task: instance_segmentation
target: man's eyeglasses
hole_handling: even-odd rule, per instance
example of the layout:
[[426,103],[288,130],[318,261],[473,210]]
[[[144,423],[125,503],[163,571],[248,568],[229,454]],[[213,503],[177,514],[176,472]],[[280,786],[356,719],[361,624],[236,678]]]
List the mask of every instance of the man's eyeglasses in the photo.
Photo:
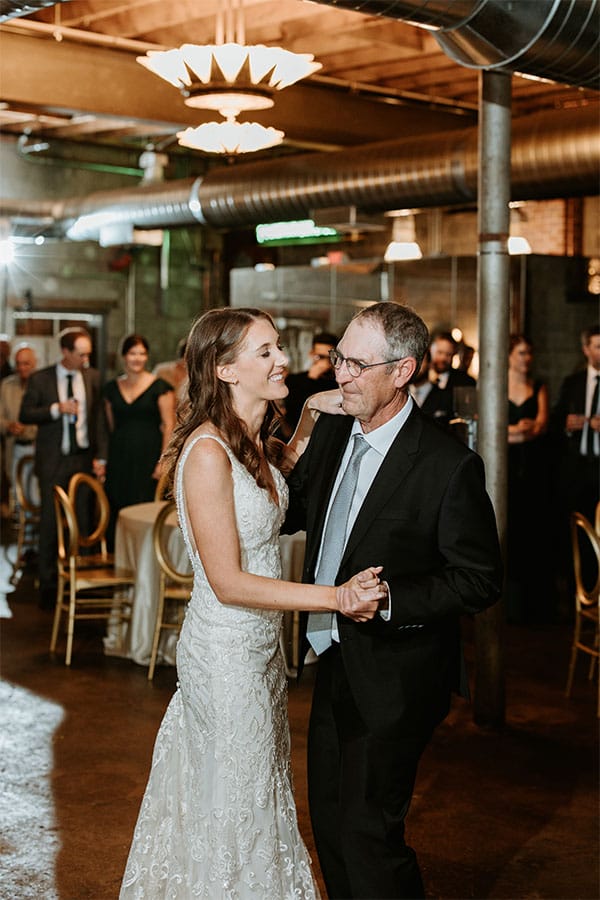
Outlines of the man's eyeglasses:
[[353,378],[358,378],[367,369],[378,366],[385,365],[389,365],[395,362],[401,361],[402,358],[392,359],[370,364],[365,364],[353,358],[344,357],[337,349],[329,350],[329,358],[335,371],[339,370],[345,361],[348,373]]

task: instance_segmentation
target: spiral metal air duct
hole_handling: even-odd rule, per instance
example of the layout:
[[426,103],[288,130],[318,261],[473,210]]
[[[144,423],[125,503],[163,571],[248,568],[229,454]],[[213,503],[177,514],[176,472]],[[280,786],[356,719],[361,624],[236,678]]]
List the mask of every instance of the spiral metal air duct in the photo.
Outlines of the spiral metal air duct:
[[[405,139],[326,154],[310,154],[213,169],[204,179],[173,181],[127,191],[104,192],[57,203],[53,212],[72,239],[97,239],[103,223],[129,223],[138,227],[153,228],[204,223],[216,228],[233,228],[271,221],[306,217],[311,210],[351,204],[371,213],[398,207],[429,207],[474,202],[477,196],[477,127],[460,131]],[[512,199],[521,200],[593,195],[599,193],[600,147],[596,109],[588,109],[538,114],[515,124],[512,145]]]
[[529,75],[558,82],[598,89],[600,85],[600,6],[598,0],[484,0],[314,0],[324,5],[402,20],[432,30],[442,49],[455,61],[467,67],[482,69],[493,69]]

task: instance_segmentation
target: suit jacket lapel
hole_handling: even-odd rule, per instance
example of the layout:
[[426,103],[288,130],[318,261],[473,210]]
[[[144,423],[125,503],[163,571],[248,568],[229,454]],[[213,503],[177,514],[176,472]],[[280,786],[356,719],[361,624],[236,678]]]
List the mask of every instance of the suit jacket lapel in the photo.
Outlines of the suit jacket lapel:
[[84,369],[83,368],[82,373],[84,383],[86,398],[86,410],[88,422],[88,428],[89,430],[90,414],[90,410],[92,409],[93,401],[93,384],[88,370]]
[[325,518],[339,466],[345,450],[354,419],[348,417],[340,418],[336,421],[336,427],[325,435],[326,447],[319,451],[317,456],[322,462],[318,472],[318,482],[312,495],[318,498],[318,503],[313,510],[309,510],[307,525],[307,534],[310,538],[310,547],[307,543],[306,562],[314,569],[317,559],[323,531]]
[[371,523],[389,499],[393,492],[397,489],[413,466],[418,449],[422,430],[422,421],[419,413],[414,407],[406,422],[393,442],[381,465],[360,509],[348,539],[341,565],[353,550],[363,539]]
[[585,410],[586,395],[587,387],[587,368],[581,372],[578,394],[579,392],[577,411]]

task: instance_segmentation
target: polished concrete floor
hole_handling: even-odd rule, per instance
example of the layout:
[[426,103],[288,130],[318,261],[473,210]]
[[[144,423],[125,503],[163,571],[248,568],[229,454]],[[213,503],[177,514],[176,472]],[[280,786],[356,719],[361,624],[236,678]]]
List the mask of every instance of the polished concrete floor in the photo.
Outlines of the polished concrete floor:
[[[0,899],[9,900],[115,900],[146,779],[156,730],[175,685],[175,669],[159,667],[153,683],[147,681],[146,670],[130,661],[103,656],[100,625],[82,623],[77,633],[71,670],[48,653],[52,613],[39,610],[31,576],[26,574],[1,611],[0,753]],[[531,628],[506,628],[507,723],[502,731],[483,730],[473,725],[470,707],[459,700],[424,755],[408,824],[408,839],[418,851],[429,898],[599,898],[598,859],[598,722],[595,715],[595,686],[587,680],[584,660],[579,663],[572,700],[565,700],[564,692],[571,628],[565,624]],[[311,689],[311,669],[299,686],[290,684],[290,707],[296,792],[301,829],[311,847],[304,769],[305,735]],[[6,564],[0,577],[0,592],[6,587]]]

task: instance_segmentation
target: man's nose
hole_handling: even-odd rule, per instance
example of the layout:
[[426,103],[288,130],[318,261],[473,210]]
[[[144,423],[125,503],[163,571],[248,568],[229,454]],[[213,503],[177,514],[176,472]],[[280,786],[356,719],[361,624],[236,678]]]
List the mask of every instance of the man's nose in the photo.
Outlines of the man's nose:
[[345,358],[341,363],[339,367],[335,368],[334,370],[336,382],[340,385],[347,383],[352,380],[352,378],[348,370]]

